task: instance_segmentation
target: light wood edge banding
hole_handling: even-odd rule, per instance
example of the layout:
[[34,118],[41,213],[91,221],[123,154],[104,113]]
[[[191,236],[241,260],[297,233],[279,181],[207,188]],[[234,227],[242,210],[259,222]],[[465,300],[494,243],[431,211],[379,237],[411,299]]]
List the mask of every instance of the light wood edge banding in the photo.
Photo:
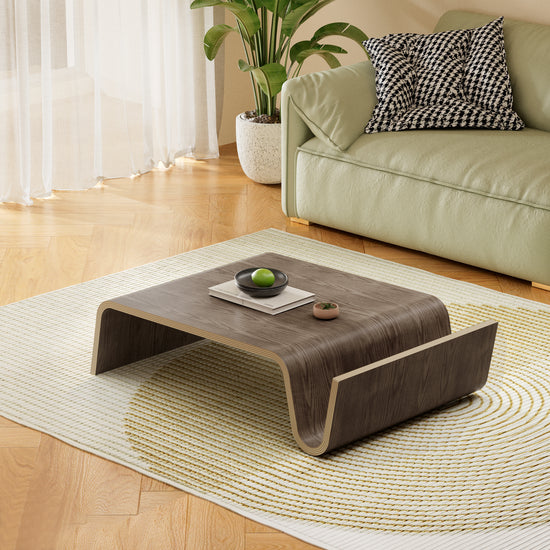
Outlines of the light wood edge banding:
[[337,383],[374,369],[379,368],[385,364],[403,359],[428,349],[471,333],[476,332],[486,327],[496,324],[497,322],[493,320],[488,320],[483,322],[444,336],[435,340],[431,341],[381,360],[340,375],[332,379]]
[[547,291],[550,291],[550,285],[546,285],[541,283],[533,282],[532,283],[532,287],[540,289]]

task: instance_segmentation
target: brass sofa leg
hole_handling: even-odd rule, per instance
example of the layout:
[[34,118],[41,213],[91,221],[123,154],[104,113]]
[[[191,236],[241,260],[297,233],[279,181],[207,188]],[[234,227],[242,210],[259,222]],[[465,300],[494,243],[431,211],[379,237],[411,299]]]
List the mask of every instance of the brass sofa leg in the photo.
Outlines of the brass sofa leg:
[[532,286],[543,290],[550,291],[550,285],[546,285],[541,283],[533,282],[532,281]]
[[311,224],[309,221],[301,218],[293,217],[291,217],[289,218],[291,222],[298,223],[308,226]]

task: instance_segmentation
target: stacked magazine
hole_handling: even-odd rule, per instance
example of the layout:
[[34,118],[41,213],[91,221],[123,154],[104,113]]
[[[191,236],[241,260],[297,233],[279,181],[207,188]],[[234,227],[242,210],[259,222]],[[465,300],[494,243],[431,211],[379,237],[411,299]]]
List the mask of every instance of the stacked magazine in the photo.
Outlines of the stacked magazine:
[[254,298],[243,292],[238,288],[233,280],[210,287],[208,290],[211,296],[222,299],[241,305],[266,313],[274,315],[295,308],[313,301],[316,296],[312,293],[288,286],[277,296],[265,298]]

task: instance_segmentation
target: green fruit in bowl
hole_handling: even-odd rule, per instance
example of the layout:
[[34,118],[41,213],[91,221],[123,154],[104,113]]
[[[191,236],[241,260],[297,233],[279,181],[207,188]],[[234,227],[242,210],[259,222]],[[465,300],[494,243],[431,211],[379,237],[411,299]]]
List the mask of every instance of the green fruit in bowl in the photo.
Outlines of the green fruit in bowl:
[[275,281],[275,276],[271,270],[264,268],[259,268],[254,271],[251,275],[252,282],[258,286],[263,287],[268,287],[272,286]]

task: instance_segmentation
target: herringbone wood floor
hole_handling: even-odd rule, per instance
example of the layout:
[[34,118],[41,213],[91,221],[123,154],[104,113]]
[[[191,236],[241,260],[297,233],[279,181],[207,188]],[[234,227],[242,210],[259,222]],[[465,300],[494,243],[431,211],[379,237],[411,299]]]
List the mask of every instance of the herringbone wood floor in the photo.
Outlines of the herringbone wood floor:
[[[550,292],[531,288],[527,282],[317,226],[306,226],[289,222],[280,210],[279,187],[251,183],[242,173],[233,146],[223,147],[221,159],[202,162],[190,160],[168,172],[155,172],[133,180],[124,179],[107,181],[104,186],[83,192],[63,192],[48,200],[36,201],[35,206],[0,205],[0,305],[11,302],[265,228],[274,227],[477,284],[550,304]],[[232,550],[305,549],[314,547],[253,522],[238,515],[105,460],[73,448],[50,437],[0,418],[0,549],[145,549]]]

